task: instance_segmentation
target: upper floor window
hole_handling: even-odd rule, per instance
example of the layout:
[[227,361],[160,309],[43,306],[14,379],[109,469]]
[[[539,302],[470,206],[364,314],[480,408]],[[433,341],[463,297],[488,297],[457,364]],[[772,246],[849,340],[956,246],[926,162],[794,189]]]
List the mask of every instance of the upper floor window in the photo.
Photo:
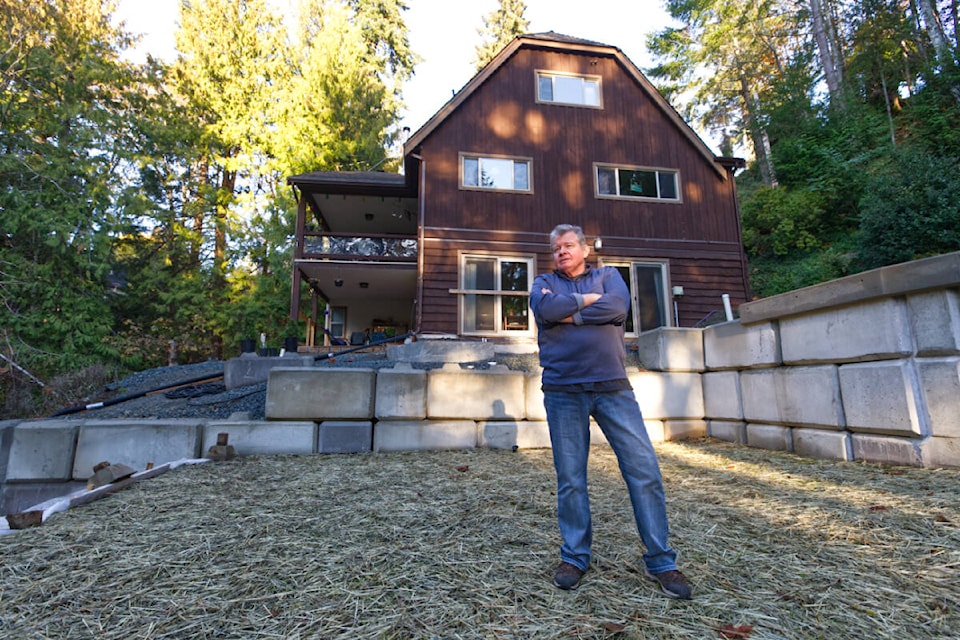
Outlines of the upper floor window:
[[668,200],[680,202],[679,194],[678,172],[671,170],[631,167],[622,167],[607,165],[595,165],[597,196],[604,197],[641,198]]
[[530,178],[531,162],[530,158],[488,157],[473,155],[461,154],[461,185],[465,188],[471,188],[516,191],[532,191]]
[[580,106],[601,107],[601,88],[599,76],[583,76],[537,71],[537,98],[539,102],[546,102]]

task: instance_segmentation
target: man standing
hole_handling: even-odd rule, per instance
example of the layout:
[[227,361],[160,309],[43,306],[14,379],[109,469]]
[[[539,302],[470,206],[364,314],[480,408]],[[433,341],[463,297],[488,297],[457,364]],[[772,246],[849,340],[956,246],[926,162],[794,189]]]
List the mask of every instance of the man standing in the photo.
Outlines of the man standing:
[[593,268],[585,262],[590,252],[581,228],[573,225],[559,225],[549,234],[556,271],[535,277],[531,293],[531,307],[537,321],[544,399],[557,478],[558,521],[562,539],[561,562],[554,575],[554,585],[562,589],[575,589],[590,563],[592,532],[587,483],[590,416],[594,417],[614,451],[629,492],[638,531],[647,550],[644,554],[645,576],[657,582],[664,593],[673,598],[691,599],[693,590],[676,565],[676,552],[668,546],[668,525],[664,492],[658,462],[625,370],[624,323],[629,306],[629,290],[616,268],[607,267]]

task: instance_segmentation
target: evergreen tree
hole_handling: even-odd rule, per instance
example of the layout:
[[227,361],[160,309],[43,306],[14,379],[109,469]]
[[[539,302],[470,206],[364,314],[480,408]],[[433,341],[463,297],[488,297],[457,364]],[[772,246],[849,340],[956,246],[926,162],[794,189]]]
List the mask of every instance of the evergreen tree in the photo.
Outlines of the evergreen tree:
[[111,3],[100,0],[5,0],[0,20],[0,201],[0,354],[41,377],[111,356],[105,341],[113,326],[106,298],[112,236],[130,222],[117,203],[117,192],[133,154],[132,131],[136,127],[137,83],[133,68],[120,61],[119,52],[131,42],[127,35],[111,25]]
[[477,30],[481,37],[481,42],[475,48],[474,64],[477,70],[481,69],[517,36],[526,33],[529,27],[529,21],[523,16],[527,8],[524,0],[499,0],[498,8],[483,18],[483,28]]

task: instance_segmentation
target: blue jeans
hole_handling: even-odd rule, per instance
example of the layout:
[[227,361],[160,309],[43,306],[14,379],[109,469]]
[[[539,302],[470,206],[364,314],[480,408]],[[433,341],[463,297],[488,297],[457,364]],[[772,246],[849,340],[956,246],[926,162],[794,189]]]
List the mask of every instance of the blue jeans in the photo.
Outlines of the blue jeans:
[[619,467],[628,489],[639,534],[646,548],[643,556],[648,571],[655,574],[676,568],[676,552],[668,546],[668,523],[663,485],[657,458],[644,426],[640,410],[632,390],[608,392],[544,392],[544,402],[548,420],[558,487],[557,493],[559,526],[562,539],[561,559],[584,570],[589,566],[592,540],[592,528],[587,483],[587,465],[590,435],[590,415],[594,417],[617,456]]

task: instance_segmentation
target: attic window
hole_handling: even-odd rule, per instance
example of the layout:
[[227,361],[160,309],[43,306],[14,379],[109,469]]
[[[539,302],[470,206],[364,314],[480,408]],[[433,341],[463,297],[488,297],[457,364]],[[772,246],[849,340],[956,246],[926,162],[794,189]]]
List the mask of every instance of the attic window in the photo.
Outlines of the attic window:
[[598,197],[653,199],[680,202],[679,192],[678,172],[673,170],[647,168],[639,167],[622,167],[606,165],[595,165],[596,193]]
[[538,102],[580,106],[601,107],[601,88],[599,76],[584,76],[538,71],[536,75],[537,81],[537,98]]
[[468,189],[483,189],[532,192],[530,176],[531,160],[527,158],[491,157],[461,154],[461,187]]

